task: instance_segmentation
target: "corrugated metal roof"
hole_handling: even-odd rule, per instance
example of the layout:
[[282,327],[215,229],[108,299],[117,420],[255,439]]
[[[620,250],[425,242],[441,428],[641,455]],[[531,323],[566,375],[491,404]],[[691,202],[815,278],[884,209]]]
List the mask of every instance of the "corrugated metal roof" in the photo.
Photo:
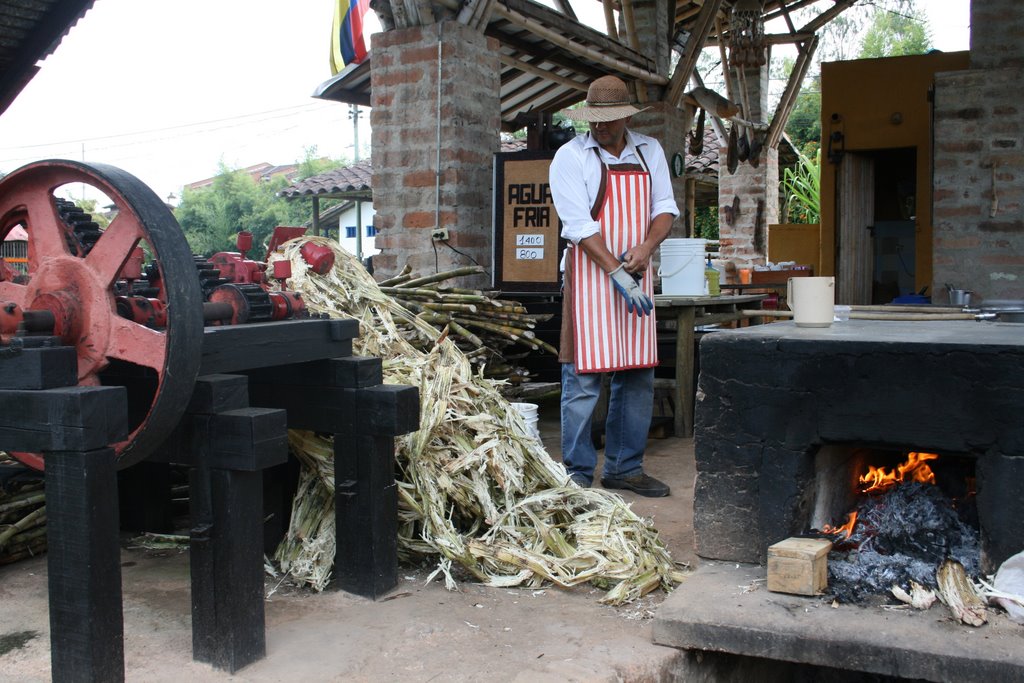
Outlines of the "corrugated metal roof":
[[69,30],[94,4],[94,0],[0,0],[0,115],[5,111],[38,71],[37,63],[52,53]]

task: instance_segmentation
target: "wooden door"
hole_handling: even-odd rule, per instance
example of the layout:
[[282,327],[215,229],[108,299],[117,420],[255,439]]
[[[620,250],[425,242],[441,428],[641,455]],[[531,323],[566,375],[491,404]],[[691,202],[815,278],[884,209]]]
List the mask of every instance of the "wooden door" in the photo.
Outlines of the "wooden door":
[[836,230],[836,303],[859,305],[872,303],[873,246],[870,228],[874,221],[875,208],[874,159],[870,154],[846,152],[837,169],[836,192],[837,221]]

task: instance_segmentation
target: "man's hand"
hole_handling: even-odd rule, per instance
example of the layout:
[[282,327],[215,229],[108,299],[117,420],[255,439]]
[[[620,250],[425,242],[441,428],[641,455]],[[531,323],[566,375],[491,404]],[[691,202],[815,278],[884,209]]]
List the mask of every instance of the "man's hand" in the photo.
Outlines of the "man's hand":
[[629,312],[634,312],[641,317],[649,315],[653,309],[653,302],[641,289],[632,275],[626,271],[624,265],[620,265],[609,273],[616,290],[625,300]]

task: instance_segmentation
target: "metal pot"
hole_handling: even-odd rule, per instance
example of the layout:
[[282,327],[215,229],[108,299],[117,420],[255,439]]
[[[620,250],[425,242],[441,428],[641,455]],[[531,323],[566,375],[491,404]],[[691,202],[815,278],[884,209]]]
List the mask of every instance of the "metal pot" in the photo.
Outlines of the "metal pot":
[[948,291],[950,305],[957,306],[970,307],[973,292],[969,290],[950,288]]

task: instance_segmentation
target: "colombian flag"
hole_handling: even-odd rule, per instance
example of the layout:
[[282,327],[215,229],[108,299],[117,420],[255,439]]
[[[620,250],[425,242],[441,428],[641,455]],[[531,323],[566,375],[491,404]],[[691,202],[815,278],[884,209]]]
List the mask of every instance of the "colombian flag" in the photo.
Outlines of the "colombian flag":
[[363,18],[369,6],[369,0],[338,0],[335,10],[332,26],[330,61],[332,75],[336,74],[349,64],[362,62],[366,56],[366,49],[363,34]]

